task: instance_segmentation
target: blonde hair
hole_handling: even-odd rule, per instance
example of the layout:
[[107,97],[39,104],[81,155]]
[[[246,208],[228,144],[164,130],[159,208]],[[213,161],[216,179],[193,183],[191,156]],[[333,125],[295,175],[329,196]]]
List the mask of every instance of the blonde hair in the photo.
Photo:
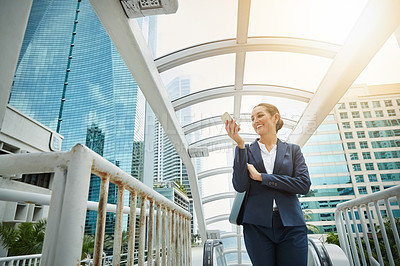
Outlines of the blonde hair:
[[[277,112],[280,115],[279,111],[276,106],[275,106],[271,104],[265,103],[261,103],[257,105],[256,105],[253,109],[257,107],[263,107],[266,111],[267,112],[272,116],[276,114]],[[276,132],[277,132],[282,128],[284,123],[280,116],[279,115],[279,120],[277,121],[276,128]]]

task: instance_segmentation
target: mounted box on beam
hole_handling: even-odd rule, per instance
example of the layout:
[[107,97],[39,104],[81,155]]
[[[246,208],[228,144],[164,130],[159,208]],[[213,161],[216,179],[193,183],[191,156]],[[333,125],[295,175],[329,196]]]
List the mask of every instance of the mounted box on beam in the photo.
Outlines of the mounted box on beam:
[[128,18],[137,18],[141,17],[157,15],[166,14],[172,14],[177,12],[178,6],[178,0],[120,0],[122,6]]
[[209,152],[207,147],[189,147],[188,152],[190,157],[192,158],[203,157],[207,157],[209,156]]

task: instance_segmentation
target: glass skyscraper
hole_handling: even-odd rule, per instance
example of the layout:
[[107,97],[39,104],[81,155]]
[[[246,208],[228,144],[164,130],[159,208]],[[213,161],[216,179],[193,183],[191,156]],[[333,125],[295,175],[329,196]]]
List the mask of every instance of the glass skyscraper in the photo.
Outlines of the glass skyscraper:
[[[86,144],[108,160],[139,179],[143,171],[138,160],[143,160],[144,121],[144,98],[132,76],[106,32],[88,0],[35,0],[33,3],[16,71],[9,102],[14,107],[64,136],[62,150],[69,150],[77,143]],[[149,17],[138,20],[149,43],[154,36],[156,17]],[[93,188],[101,181],[97,178],[91,181],[92,188],[89,193],[89,201],[98,198],[98,190]],[[110,197],[109,203],[116,203]]]
[[[302,149],[311,174],[312,187],[308,194],[300,198],[301,204],[304,210],[309,210],[310,222],[318,227],[321,234],[336,230],[334,219],[334,213],[336,205],[347,200],[369,194],[400,184],[400,151],[400,84],[386,84],[388,85],[370,86],[363,85],[353,86],[339,102]],[[395,215],[400,218],[400,213],[395,209]]]

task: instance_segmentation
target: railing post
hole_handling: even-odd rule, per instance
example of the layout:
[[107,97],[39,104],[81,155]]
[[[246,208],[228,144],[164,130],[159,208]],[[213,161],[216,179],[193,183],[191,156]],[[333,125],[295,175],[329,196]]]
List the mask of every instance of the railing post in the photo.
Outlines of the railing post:
[[[352,209],[351,207],[351,212],[350,212],[352,220],[353,220],[354,229],[355,231],[358,244],[359,245],[358,248],[360,252],[363,265],[367,265],[364,253],[364,251],[361,238],[359,233],[356,216],[355,216],[353,207]],[[361,215],[360,213],[359,215]]]
[[377,238],[377,235],[375,229],[375,224],[372,219],[371,215],[371,211],[369,208],[368,204],[366,205],[367,215],[369,222],[372,234],[374,242],[375,249],[377,253],[378,257],[378,258],[380,265],[384,265],[382,254],[380,248],[379,242]]
[[128,266],[133,266],[134,264],[135,241],[136,218],[137,195],[135,191],[131,191],[130,200],[130,209],[129,226],[128,247]]
[[364,215],[362,211],[360,206],[357,206],[357,209],[360,216],[360,221],[363,233],[364,241],[366,245],[368,256],[370,262],[372,265],[372,257],[373,259],[371,248],[369,243],[368,234],[367,235],[368,230],[364,220]]
[[165,266],[166,266],[167,258],[166,247],[167,249],[166,244],[167,233],[166,226],[166,215],[167,209],[165,206],[161,209],[163,210],[162,217],[162,265]]
[[374,204],[375,204],[375,208],[380,226],[381,227],[381,231],[385,246],[389,261],[390,266],[395,266],[392,254],[391,249],[387,236],[386,232],[382,218],[380,211],[378,202],[375,201]]
[[57,237],[59,229],[62,209],[64,197],[64,192],[67,172],[65,168],[57,167],[54,174],[54,179],[52,189],[52,196],[50,202],[49,212],[48,217],[45,234],[45,237],[42,250],[42,257],[40,261],[40,265],[54,265],[54,261],[55,253],[57,246],[58,239]]
[[110,175],[106,175],[104,176],[100,176],[101,180],[100,189],[100,195],[98,209],[97,221],[96,228],[95,245],[93,259],[93,265],[101,265],[102,256],[105,230],[106,216],[106,209],[108,198],[109,181]]
[[161,237],[161,206],[158,202],[157,204],[157,208],[156,225],[156,252],[155,265],[160,265],[160,261],[161,257],[160,255]]
[[142,195],[141,194],[141,199],[140,218],[140,222],[139,227],[140,225],[139,231],[140,229],[139,240],[139,246],[138,265],[140,266],[144,266],[145,262],[145,243],[146,223],[145,225],[146,217],[146,212],[145,208],[146,200],[146,196]]
[[91,170],[93,160],[88,150],[86,150],[84,146],[77,144],[70,152],[71,156],[71,160],[68,166],[66,184],[64,194],[64,198],[61,215],[59,229],[57,237],[58,241],[53,264],[46,264],[49,265],[79,265],[81,260],[82,243],[85,225],[86,212]]
[[173,214],[172,210],[168,209],[168,233],[169,237],[168,250],[168,261],[167,265],[170,266],[172,266],[172,259],[173,255],[172,250],[173,250],[172,245],[173,241],[172,240],[173,231],[172,230],[172,214]]
[[150,203],[149,210],[149,217],[148,236],[148,246],[147,265],[152,265],[153,263],[153,240],[154,236],[153,232],[154,230],[153,226],[154,222],[154,201],[153,199],[149,199]]
[[[399,255],[400,257],[400,243],[399,234],[396,225],[394,217],[391,209],[390,204],[388,199],[385,199],[385,203],[387,211],[388,216],[390,221],[391,226],[397,249]],[[400,202],[397,203],[400,204]]]
[[119,185],[118,187],[118,191],[117,206],[115,223],[114,234],[113,255],[113,266],[119,266],[120,264],[121,257],[122,241],[122,228],[123,216],[124,198],[125,186],[123,185]]

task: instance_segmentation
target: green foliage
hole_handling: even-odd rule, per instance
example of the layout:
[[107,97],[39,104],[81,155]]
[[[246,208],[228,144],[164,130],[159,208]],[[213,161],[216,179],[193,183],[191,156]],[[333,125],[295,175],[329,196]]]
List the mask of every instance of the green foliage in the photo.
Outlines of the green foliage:
[[0,239],[1,243],[4,248],[8,249],[8,255],[11,256],[27,255],[32,254],[40,254],[42,250],[43,241],[44,241],[46,222],[45,220],[41,220],[36,223],[21,223],[16,227],[12,224],[4,222],[0,224]]
[[[306,223],[306,225],[308,232],[310,232],[314,234],[320,233],[320,231],[317,226],[310,224]],[[310,210],[305,210],[303,209],[302,211],[305,219],[306,221],[311,220],[312,217],[311,216],[312,211]]]
[[330,244],[334,244],[340,246],[339,239],[338,235],[333,232],[329,232],[327,237],[326,242]]
[[180,183],[179,179],[176,179],[175,181],[177,185],[178,185],[180,190],[186,195],[187,195],[187,191],[185,187],[185,186]]

